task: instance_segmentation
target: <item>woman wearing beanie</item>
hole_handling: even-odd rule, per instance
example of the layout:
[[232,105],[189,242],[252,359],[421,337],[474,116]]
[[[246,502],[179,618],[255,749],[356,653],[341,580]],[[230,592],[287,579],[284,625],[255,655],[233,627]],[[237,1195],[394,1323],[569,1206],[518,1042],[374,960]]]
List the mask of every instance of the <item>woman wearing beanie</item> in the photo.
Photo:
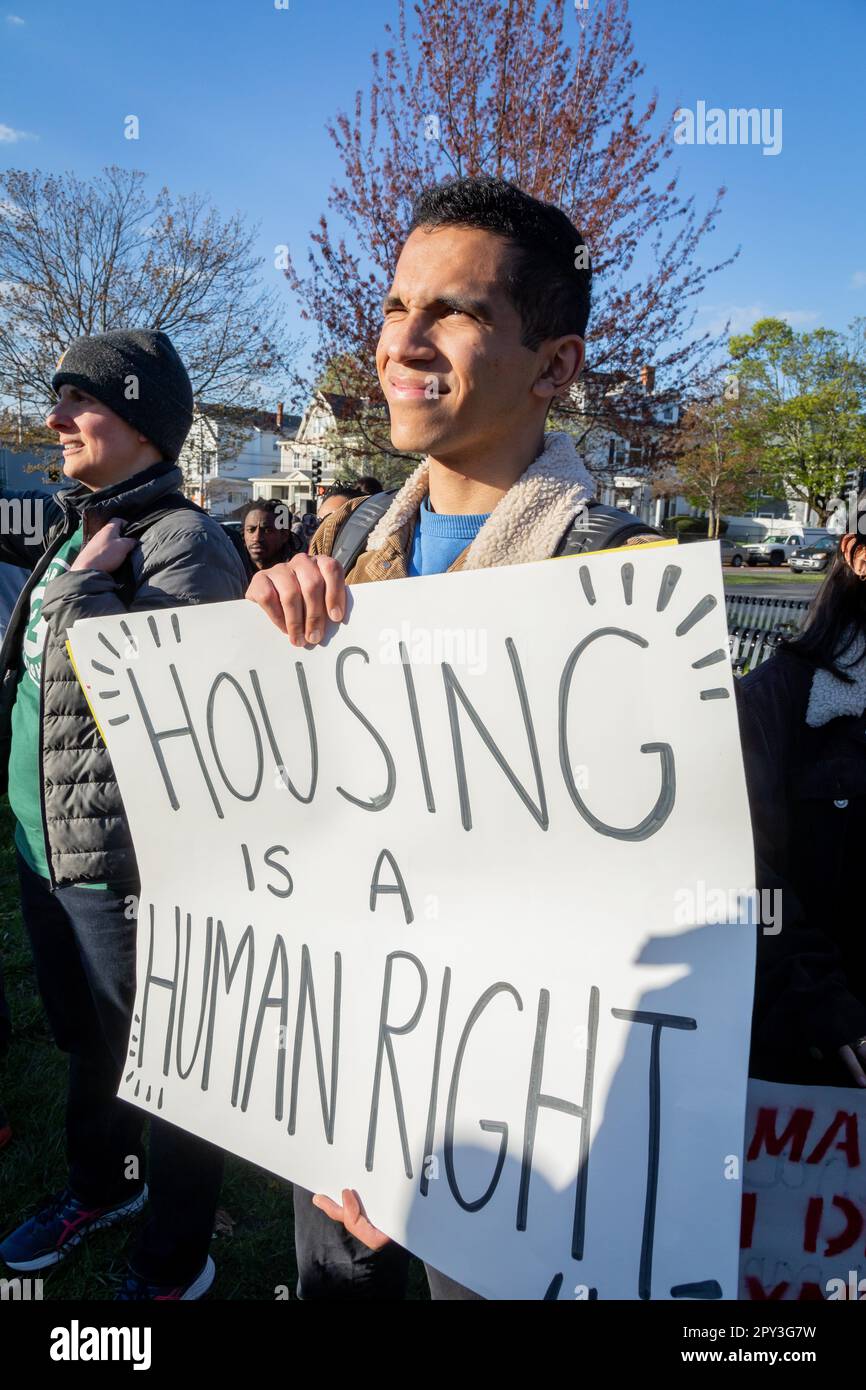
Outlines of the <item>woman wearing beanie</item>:
[[[7,767],[24,921],[31,941],[40,991],[55,1041],[70,1056],[67,1120],[68,1186],[0,1243],[0,1257],[13,1271],[37,1271],[55,1264],[97,1229],[133,1218],[147,1202],[142,1141],[143,1113],[115,1097],[128,1042],[134,993],[138,875],[132,843],[112,765],[64,649],[68,629],[77,619],[244,597],[244,567],[220,526],[180,494],[182,475],[175,462],[192,423],[193,397],[188,375],[169,338],[162,332],[123,331],[76,340],[61,360],[52,383],[58,397],[46,422],[59,435],[69,486],[52,495],[26,494],[41,511],[41,535],[0,535],[0,557],[31,572],[12,615],[0,655],[0,766]],[[203,1296],[215,1276],[208,1250],[222,1173],[222,1151],[154,1117],[150,1122],[149,1215],[130,1258],[130,1271],[118,1296],[125,1299],[193,1299]]]
[[[802,633],[737,685],[741,730],[755,841],[758,888],[777,892],[772,926],[759,928],[757,981],[753,1028],[751,1074],[765,1079],[791,1083],[866,1087],[866,944],[853,883],[866,835],[866,532],[861,526],[844,537]],[[858,498],[858,518],[866,524],[866,490]]]

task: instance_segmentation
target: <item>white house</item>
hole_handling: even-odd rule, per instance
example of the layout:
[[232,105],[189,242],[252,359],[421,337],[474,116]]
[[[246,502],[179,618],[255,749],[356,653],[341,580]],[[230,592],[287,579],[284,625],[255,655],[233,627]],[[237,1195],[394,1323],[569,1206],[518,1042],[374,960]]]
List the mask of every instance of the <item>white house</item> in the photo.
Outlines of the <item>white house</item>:
[[300,417],[284,414],[282,403],[278,405],[275,413],[238,407],[205,407],[196,411],[191,431],[178,462],[184,473],[184,491],[217,518],[231,517],[254,496],[254,480],[272,475],[279,464],[281,445],[292,438],[300,422]]
[[[655,496],[653,484],[658,480],[658,457],[663,453],[664,433],[679,422],[681,407],[671,393],[655,393],[655,368],[645,365],[641,370],[639,387],[622,373],[600,373],[589,370],[582,375],[572,393],[572,400],[585,422],[579,430],[583,435],[577,448],[597,484],[597,496],[601,502],[628,510],[649,524],[658,525],[669,516],[694,512],[684,498],[677,496]],[[617,426],[617,414],[635,419],[634,435],[629,439]]]
[[340,423],[350,419],[352,414],[350,399],[337,393],[316,391],[303,413],[296,431],[291,437],[285,436],[279,440],[279,467],[274,471],[251,476],[250,481],[254,498],[283,500],[297,515],[314,508],[317,485],[329,486],[336,481],[341,465],[352,452],[352,445],[361,443],[358,435],[340,428]]

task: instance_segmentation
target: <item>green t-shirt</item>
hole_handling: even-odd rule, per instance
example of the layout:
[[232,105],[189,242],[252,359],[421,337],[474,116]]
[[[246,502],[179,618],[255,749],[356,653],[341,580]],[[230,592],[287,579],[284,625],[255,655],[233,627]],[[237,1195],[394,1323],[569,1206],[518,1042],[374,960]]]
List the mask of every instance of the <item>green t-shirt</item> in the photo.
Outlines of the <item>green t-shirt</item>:
[[[16,819],[15,844],[29,866],[47,880],[50,876],[41,807],[40,728],[40,686],[43,655],[48,627],[41,614],[47,585],[55,578],[68,571],[83,546],[83,526],[79,527],[55,555],[31,593],[29,615],[23,638],[20,670],[12,716],[12,737],[8,773],[8,794],[11,809]],[[83,886],[105,889],[104,883]]]

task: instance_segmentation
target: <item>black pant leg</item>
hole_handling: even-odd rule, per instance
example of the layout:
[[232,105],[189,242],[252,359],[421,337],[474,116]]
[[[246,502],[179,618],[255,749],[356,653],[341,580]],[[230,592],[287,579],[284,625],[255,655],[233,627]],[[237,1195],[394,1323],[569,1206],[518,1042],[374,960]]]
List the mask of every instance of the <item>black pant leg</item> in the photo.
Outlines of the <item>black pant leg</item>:
[[[207,1257],[223,1173],[224,1151],[159,1118],[150,1117],[149,1219],[129,1259],[137,1274],[154,1282],[181,1285],[198,1275]],[[135,991],[137,922],[130,897],[110,892],[74,888],[59,890],[71,917],[80,955],[101,1024],[115,1058],[115,1088],[128,1055]],[[135,1116],[140,1131],[143,1112],[121,1101],[113,1102]]]
[[224,1170],[224,1150],[162,1119],[152,1117],[150,1121],[149,1218],[130,1255],[130,1266],[142,1277],[161,1284],[183,1285],[189,1282],[200,1272],[207,1258]]
[[[129,1198],[141,1189],[144,1179],[144,1156],[141,1141],[142,1115],[115,1095],[126,1045],[119,1001],[129,987],[117,986],[113,961],[117,948],[124,959],[129,956],[129,941],[111,941],[116,924],[116,913],[103,922],[104,948],[100,955],[101,972],[105,975],[105,989],[99,990],[99,970],[84,959],[76,918],[83,916],[98,928],[105,895],[98,890],[61,890],[53,895],[47,882],[18,857],[22,916],[32,947],[39,990],[56,1046],[70,1055],[67,1107],[67,1146],[70,1188],[87,1206],[113,1205]],[[115,1007],[106,1013],[100,1005],[104,992],[115,998]]]

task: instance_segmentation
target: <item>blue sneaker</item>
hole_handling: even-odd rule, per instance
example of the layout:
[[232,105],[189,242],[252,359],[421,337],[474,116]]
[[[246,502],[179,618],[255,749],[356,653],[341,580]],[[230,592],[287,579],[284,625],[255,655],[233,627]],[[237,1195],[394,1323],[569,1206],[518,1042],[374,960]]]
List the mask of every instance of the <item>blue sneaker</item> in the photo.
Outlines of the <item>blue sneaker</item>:
[[0,1257],[10,1269],[25,1272],[39,1270],[58,1263],[76,1246],[94,1231],[128,1220],[141,1212],[147,1199],[147,1186],[134,1197],[114,1207],[87,1207],[66,1190],[56,1196],[40,1211],[17,1228],[0,1243]]
[[208,1255],[205,1265],[197,1276],[186,1285],[169,1285],[153,1283],[142,1278],[130,1270],[119,1291],[115,1297],[116,1301],[181,1301],[202,1299],[212,1285],[215,1277],[215,1265],[213,1259]]

